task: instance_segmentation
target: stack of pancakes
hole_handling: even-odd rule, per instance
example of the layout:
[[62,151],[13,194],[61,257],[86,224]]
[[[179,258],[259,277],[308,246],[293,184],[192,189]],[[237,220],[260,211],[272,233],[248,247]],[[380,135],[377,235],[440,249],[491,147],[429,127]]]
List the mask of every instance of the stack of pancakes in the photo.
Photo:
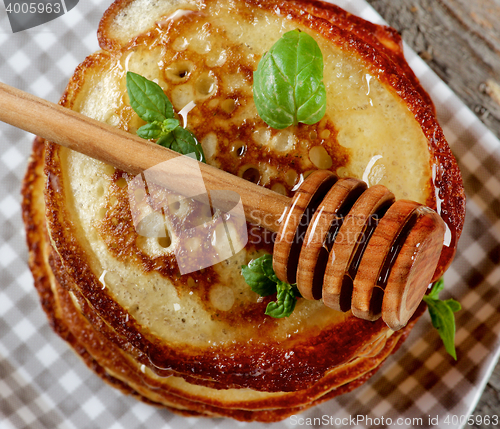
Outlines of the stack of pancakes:
[[[306,0],[291,1],[237,0],[116,0],[104,15],[97,33],[102,50],[88,57],[76,70],[60,103],[68,108],[133,133],[144,124],[130,106],[126,90],[126,71],[132,71],[158,83],[172,102],[176,112],[194,104],[187,117],[187,127],[202,144],[208,163],[289,196],[311,171],[328,168],[342,177],[355,177],[386,186],[398,197],[418,201],[438,210],[448,226],[448,237],[434,278],[440,277],[452,260],[464,220],[464,194],[459,170],[435,118],[433,105],[404,60],[399,36],[389,28],[373,25],[330,4]],[[241,275],[241,266],[273,249],[272,235],[249,224],[249,243],[232,258],[191,274],[181,275],[174,255],[181,231],[188,226],[193,208],[189,200],[183,200],[165,214],[166,238],[139,236],[133,224],[127,188],[133,177],[107,164],[36,138],[23,190],[23,210],[33,276],[44,308],[55,331],[70,344],[92,370],[115,387],[142,400],[186,415],[231,417],[243,421],[277,421],[363,384],[403,341],[423,310],[422,306],[404,329],[394,332],[381,321],[369,322],[327,308],[322,302],[299,299],[295,310],[289,318],[274,319],[264,314],[267,304],[276,297],[262,298],[252,292]],[[326,116],[316,125],[302,125],[280,131],[270,128],[258,117],[252,94],[253,72],[265,52],[286,32],[297,28],[312,35],[323,51],[328,102]],[[215,234],[208,224],[207,234]]]

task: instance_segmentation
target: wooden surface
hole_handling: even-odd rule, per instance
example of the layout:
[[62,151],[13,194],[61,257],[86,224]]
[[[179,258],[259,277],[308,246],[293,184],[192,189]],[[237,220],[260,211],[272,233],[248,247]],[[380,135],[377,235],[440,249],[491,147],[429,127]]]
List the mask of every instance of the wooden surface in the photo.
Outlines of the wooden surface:
[[[500,138],[500,0],[367,0],[384,18],[388,23],[402,34],[403,38],[496,135]],[[500,415],[500,363],[496,368],[487,386],[473,415]],[[493,426],[466,426],[470,428],[484,428]]]
[[367,0],[381,14],[388,23],[402,34],[403,38],[499,138],[500,136],[500,0]]

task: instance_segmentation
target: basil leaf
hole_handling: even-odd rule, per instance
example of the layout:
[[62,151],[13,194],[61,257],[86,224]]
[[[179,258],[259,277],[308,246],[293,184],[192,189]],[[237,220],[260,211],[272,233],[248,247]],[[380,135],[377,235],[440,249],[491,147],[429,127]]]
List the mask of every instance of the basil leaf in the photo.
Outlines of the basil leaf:
[[263,264],[270,259],[272,261],[272,255],[264,255],[263,257],[251,261],[248,266],[242,266],[242,274],[246,282],[250,287],[252,291],[262,296],[268,296],[276,293],[276,282],[270,279],[264,270]]
[[157,122],[152,122],[154,123],[144,125],[137,130],[137,135],[142,138],[147,139],[158,139],[162,134],[162,128],[161,124]]
[[270,302],[267,306],[265,314],[275,318],[281,318],[290,316],[296,306],[297,298],[301,296],[298,288],[294,285],[290,285],[278,279],[272,267],[272,255],[267,254],[259,258],[251,261],[248,266],[242,266],[242,274],[245,280],[252,290],[262,296],[268,296],[277,293],[277,298],[275,302]]
[[426,295],[427,299],[439,299],[439,295],[444,289],[444,279],[440,278],[433,286],[430,293]]
[[286,283],[279,281],[277,284],[277,300],[268,304],[265,314],[270,316],[274,318],[280,318],[289,317],[295,309],[297,298],[300,294],[297,288]]
[[448,305],[446,305],[443,301],[435,300],[430,300],[427,302],[430,315],[433,326],[437,329],[447,352],[456,360],[457,358],[454,342],[455,332],[455,322],[453,312]]
[[158,122],[162,122],[166,119],[170,118],[174,118],[174,111],[171,103],[159,85],[149,80],[138,74],[131,72],[127,72],[126,79],[126,84],[131,106],[141,119],[149,123]]
[[181,127],[179,121],[174,118],[175,114],[171,103],[159,85],[133,72],[127,72],[127,89],[131,105],[133,109],[147,124],[138,129],[137,133],[141,138],[150,139],[157,139],[156,143],[163,146],[185,155],[194,153],[197,160],[201,162],[206,162],[203,150],[201,145],[190,131]]
[[172,131],[177,128],[180,124],[180,123],[178,120],[174,119],[165,119],[162,125],[162,129],[165,134]]
[[454,312],[454,313],[460,311],[462,308],[460,303],[452,299],[450,299],[443,302]]
[[445,301],[439,299],[439,293],[444,289],[444,282],[441,278],[433,287],[433,288],[429,294],[424,296],[423,300],[427,303],[432,324],[438,331],[447,352],[457,361],[455,345],[455,335],[456,327],[454,313],[461,309],[461,304],[451,298]]
[[279,280],[274,271],[273,267],[272,256],[270,255],[266,255],[266,256],[262,261],[262,268],[265,274],[269,279],[269,280],[276,284],[280,281]]
[[179,126],[168,134],[165,134],[158,139],[157,144],[161,145],[182,154],[186,155],[191,153],[195,154],[197,160],[201,162],[206,162],[203,150],[201,145],[193,134],[189,131]]
[[277,129],[282,129],[299,123],[312,124],[319,122],[323,117],[326,111],[326,90],[323,80],[323,55],[316,41],[309,35],[298,30],[294,30],[284,34],[264,56],[259,63],[257,70],[254,74],[254,85],[253,90],[255,103],[259,116],[270,126]]
[[146,124],[137,130],[137,135],[142,138],[147,139],[158,139],[163,136],[168,135],[172,131],[176,129],[179,125],[179,121],[175,119],[166,119],[161,123],[157,121],[150,124]]

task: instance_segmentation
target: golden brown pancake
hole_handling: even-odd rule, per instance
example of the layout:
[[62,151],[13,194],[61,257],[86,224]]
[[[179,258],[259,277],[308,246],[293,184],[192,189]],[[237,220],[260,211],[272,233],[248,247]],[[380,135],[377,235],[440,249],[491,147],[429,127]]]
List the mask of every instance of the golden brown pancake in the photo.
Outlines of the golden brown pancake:
[[[433,104],[404,60],[400,38],[393,30],[365,22],[330,4],[308,1],[159,1],[145,8],[145,0],[117,0],[104,15],[98,33],[102,50],[88,57],[75,71],[60,104],[132,133],[145,123],[131,109],[125,87],[125,73],[131,70],[159,83],[178,112],[189,103],[196,104],[187,117],[187,127],[201,142],[209,164],[290,196],[306,175],[319,168],[328,169],[343,177],[350,176],[385,185],[399,198],[412,199],[438,210],[447,224],[449,237],[434,277],[438,278],[451,262],[463,224],[465,202],[460,173],[435,117]],[[275,421],[346,391],[365,381],[411,329],[421,310],[406,329],[393,333],[382,320],[370,322],[328,308],[319,301],[299,300],[292,316],[277,320],[264,315],[267,303],[275,297],[261,298],[251,291],[241,275],[241,267],[259,255],[272,252],[272,236],[262,229],[249,225],[249,243],[232,258],[194,273],[181,275],[174,254],[182,232],[193,220],[194,205],[185,200],[167,214],[168,238],[141,237],[134,228],[127,188],[132,177],[101,162],[47,142],[45,150],[45,220],[33,204],[42,205],[40,168],[42,154],[38,142],[25,184],[24,212],[32,258],[31,264],[45,308],[54,326],[97,372],[143,399],[185,412],[232,417],[241,420]],[[262,56],[283,33],[297,28],[314,36],[324,55],[328,105],[325,117],[316,125],[301,125],[281,131],[270,128],[258,117],[252,95],[253,72]],[[215,226],[207,224],[206,234],[215,234]],[[85,343],[90,331],[97,341]],[[45,240],[44,223],[50,243]]]
[[[353,389],[362,383],[378,369],[378,364],[390,353],[397,349],[411,329],[417,318],[406,329],[391,337],[388,341],[384,338],[376,344],[368,345],[361,358],[331,372],[329,378],[308,391],[282,395],[268,394],[258,400],[240,399],[246,395],[234,390],[221,391],[193,386],[189,389],[186,382],[179,377],[159,378],[153,373],[142,368],[137,368],[137,364],[119,348],[112,344],[89,321],[93,315],[89,307],[82,308],[73,300],[74,293],[61,286],[52,273],[61,267],[61,262],[52,251],[45,228],[43,192],[45,178],[42,172],[44,142],[38,138],[34,144],[34,153],[29,165],[24,186],[23,212],[28,231],[28,242],[30,246],[30,265],[36,278],[35,285],[42,299],[43,307],[55,331],[73,347],[87,365],[112,386],[149,404],[163,406],[172,411],[185,415],[225,416],[244,421],[254,420],[266,422],[277,421]],[[231,404],[220,399],[229,395],[233,400]],[[302,397],[302,406],[290,406],[301,402]]]

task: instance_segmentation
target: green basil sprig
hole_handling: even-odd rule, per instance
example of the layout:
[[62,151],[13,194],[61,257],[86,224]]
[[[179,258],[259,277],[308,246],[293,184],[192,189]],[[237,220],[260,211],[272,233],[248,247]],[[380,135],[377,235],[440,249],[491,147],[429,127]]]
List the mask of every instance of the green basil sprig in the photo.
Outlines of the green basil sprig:
[[272,256],[267,254],[259,258],[251,261],[248,266],[242,266],[242,274],[245,280],[252,290],[261,296],[269,296],[277,293],[277,300],[268,304],[265,314],[275,318],[282,318],[290,316],[295,309],[297,298],[301,296],[296,285],[290,285],[278,279],[272,267]]
[[202,147],[193,134],[186,129],[180,126],[179,122],[175,117],[175,113],[172,104],[159,85],[138,74],[131,72],[127,72],[126,79],[126,84],[131,106],[141,119],[148,123],[137,130],[137,135],[142,138],[147,139],[156,139],[158,144],[185,155],[194,153],[198,161],[202,162],[206,162]]
[[270,126],[277,129],[283,129],[300,122],[311,125],[320,121],[326,113],[326,90],[323,80],[323,55],[316,41],[309,34],[295,30],[284,34],[262,58],[254,75],[254,83],[253,90],[255,103],[259,116]]
[[444,301],[439,299],[439,294],[444,288],[444,281],[442,278],[435,283],[430,293],[424,296],[423,300],[427,303],[429,312],[433,326],[437,329],[447,352],[457,361],[455,345],[455,333],[456,329],[454,313],[460,311],[461,307],[460,303],[452,299],[449,299]]

